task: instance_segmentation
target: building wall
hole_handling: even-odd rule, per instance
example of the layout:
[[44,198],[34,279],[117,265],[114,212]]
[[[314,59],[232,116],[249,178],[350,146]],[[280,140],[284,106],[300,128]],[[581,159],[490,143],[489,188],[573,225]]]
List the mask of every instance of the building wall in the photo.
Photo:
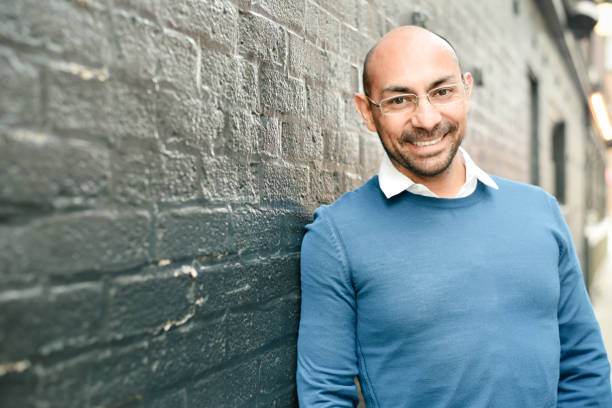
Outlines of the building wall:
[[446,36],[456,46],[466,70],[481,69],[484,83],[474,90],[469,128],[465,144],[477,162],[489,172],[521,181],[529,181],[529,71],[540,80],[541,181],[544,188],[553,189],[550,141],[552,126],[561,119],[567,123],[568,202],[565,209],[574,236],[580,239],[585,217],[585,151],[584,102],[534,3],[529,1],[235,0],[54,0],[47,2],[24,0],[2,2],[0,17],[0,219],[0,407],[109,407],[296,406],[294,379],[299,298],[299,247],[304,227],[316,207],[357,186],[376,172],[381,151],[377,136],[368,132],[353,109],[352,94],[360,89],[361,62],[369,47],[389,28],[411,22],[415,9],[428,16],[427,26]]

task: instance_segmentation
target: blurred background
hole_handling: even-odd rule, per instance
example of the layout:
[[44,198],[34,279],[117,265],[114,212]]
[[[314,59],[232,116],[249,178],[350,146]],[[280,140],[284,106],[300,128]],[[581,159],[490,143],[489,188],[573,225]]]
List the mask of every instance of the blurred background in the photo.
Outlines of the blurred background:
[[331,202],[376,174],[382,149],[376,135],[366,131],[353,107],[353,94],[361,89],[362,62],[367,51],[385,32],[399,25],[418,24],[444,35],[457,49],[463,69],[476,79],[465,146],[477,163],[489,173],[538,185],[557,197],[572,233],[588,287],[608,345],[612,349],[612,261],[609,254],[612,204],[612,130],[607,107],[612,98],[612,3],[605,1],[540,0],[170,0],[0,0],[0,363],[0,407],[296,407],[294,381],[299,295],[299,251],[303,228],[318,205]]

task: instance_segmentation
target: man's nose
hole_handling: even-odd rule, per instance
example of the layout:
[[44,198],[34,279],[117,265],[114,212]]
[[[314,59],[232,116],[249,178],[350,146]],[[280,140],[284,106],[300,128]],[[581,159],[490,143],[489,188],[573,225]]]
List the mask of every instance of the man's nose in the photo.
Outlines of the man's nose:
[[411,122],[413,126],[424,129],[430,131],[437,125],[441,122],[441,115],[439,111],[435,106],[430,103],[429,99],[425,96],[419,98],[418,103],[416,109],[411,118]]

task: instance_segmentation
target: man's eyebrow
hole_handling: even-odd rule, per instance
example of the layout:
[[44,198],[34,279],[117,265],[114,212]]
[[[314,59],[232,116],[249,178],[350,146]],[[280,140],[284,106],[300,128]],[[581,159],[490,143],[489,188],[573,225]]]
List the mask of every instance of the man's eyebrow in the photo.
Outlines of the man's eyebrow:
[[428,89],[432,89],[437,87],[450,80],[455,78],[455,76],[453,75],[448,75],[448,76],[441,78],[431,83]]
[[[404,93],[411,93],[416,94],[415,90],[411,88],[405,86],[399,85],[391,85],[384,88],[381,93],[384,94],[385,92]],[[455,78],[455,75],[449,75],[438,79],[429,84],[428,88],[426,89],[430,90],[437,87],[450,80]]]
[[402,93],[416,93],[413,89],[406,87],[398,85],[392,85],[383,89],[381,93],[383,94],[387,92]]

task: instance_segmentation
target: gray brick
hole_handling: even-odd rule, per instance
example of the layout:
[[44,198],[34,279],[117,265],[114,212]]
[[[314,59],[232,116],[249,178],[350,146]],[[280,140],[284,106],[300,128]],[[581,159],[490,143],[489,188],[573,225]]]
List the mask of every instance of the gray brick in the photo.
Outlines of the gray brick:
[[384,30],[383,19],[375,5],[372,4],[368,1],[362,0],[358,0],[360,4],[358,8],[357,25],[358,30],[371,39],[377,40],[384,35],[385,31]]
[[111,159],[112,163],[112,184],[113,196],[115,200],[122,204],[137,206],[146,204],[151,198],[151,165],[155,159],[155,153],[157,146],[155,140],[148,140],[144,141],[133,138],[124,138],[114,152]]
[[325,84],[352,94],[358,91],[358,70],[356,66],[332,53],[319,48],[306,39],[290,33],[289,36],[289,65],[290,71],[294,76],[305,77],[311,82],[316,82]]
[[258,75],[256,66],[252,63],[240,57],[234,56],[228,56],[212,50],[208,50],[202,53],[201,69],[203,86],[210,89],[216,96],[219,104],[228,110],[231,109],[247,109],[254,112],[259,110],[259,99],[257,94],[258,84]]
[[13,1],[11,2],[5,2],[0,10],[0,19],[3,23],[0,27],[0,36],[7,38],[19,38],[23,26],[22,17],[24,2],[19,2]]
[[157,200],[165,203],[182,202],[192,200],[198,197],[199,190],[198,161],[194,156],[176,152],[167,151],[161,155],[154,157],[155,165],[152,166],[152,181],[151,186],[152,196]]
[[305,112],[305,94],[304,85],[301,81],[289,78],[285,74],[275,71],[266,69],[261,72],[260,84],[261,100],[263,106],[283,113],[287,113],[295,115],[303,115]]
[[257,308],[256,304],[270,301],[279,297],[299,290],[299,261],[296,255],[288,255],[280,257],[272,257],[265,261],[258,260],[242,263],[234,263],[218,266],[207,266],[200,268],[197,281],[196,298],[201,298],[207,300],[202,304],[201,313],[207,313],[216,312],[247,305]]
[[[344,191],[350,191],[355,189],[365,182],[367,180],[363,178],[358,174],[354,173],[348,172],[344,172],[342,179],[343,180],[342,185]],[[374,173],[369,173],[372,174]]]
[[302,29],[304,22],[306,0],[300,0],[288,1],[284,0],[261,0],[255,4],[282,24],[298,31]]
[[181,389],[176,391],[166,392],[161,395],[149,395],[148,400],[147,408],[186,408],[186,393],[185,389]]
[[110,175],[110,164],[109,155],[106,149],[93,144],[76,140],[63,140],[47,134],[23,129],[18,129],[6,135],[0,134],[0,201],[12,204],[15,211],[19,211],[18,205],[28,206],[21,209],[36,207],[46,208],[76,205],[83,206],[92,200],[106,193]]
[[309,116],[314,119],[315,119],[324,126],[331,128],[337,128],[341,120],[340,103],[340,98],[338,94],[326,87],[323,87],[319,85],[309,84],[306,86],[307,92],[307,100]]
[[330,80],[332,85],[337,89],[342,91],[351,99],[356,92],[359,92],[360,88],[360,79],[358,66],[348,62],[343,59],[332,54],[329,59],[330,71]]
[[277,165],[272,164],[262,166],[261,198],[263,202],[279,203],[283,202],[298,203],[304,202],[309,196],[308,186],[309,186],[309,173],[308,168],[298,167],[292,167],[285,165]]
[[298,405],[297,391],[295,385],[294,385],[283,391],[278,391],[276,396],[273,400],[267,399],[260,399],[257,403],[256,408],[276,408],[293,407],[297,407]]
[[239,95],[240,101],[236,103],[245,109],[249,109],[250,107],[251,112],[260,112],[261,108],[258,93],[259,85],[258,81],[259,75],[257,65],[246,60],[238,59],[239,63],[239,81],[236,88],[239,89]]
[[327,204],[333,202],[336,198],[340,196],[343,191],[341,189],[342,184],[339,176],[337,173],[328,171],[321,171],[316,173],[312,172],[311,175],[311,193],[313,196],[317,203],[325,203]]
[[178,209],[163,212],[159,215],[157,223],[157,238],[156,259],[170,259],[174,260],[202,256],[216,256],[226,253],[229,247],[227,240],[229,232],[229,214],[225,211],[213,211],[196,207]]
[[341,132],[331,132],[327,139],[328,142],[326,152],[326,158],[336,163],[349,164],[355,164],[359,163],[360,151],[359,135],[350,131],[343,131]]
[[252,253],[271,252],[278,251],[280,247],[281,231],[282,228],[281,223],[284,212],[278,209],[265,209],[259,208],[247,207],[232,211],[231,218],[232,222],[231,227],[231,231],[233,243],[239,254],[245,255]]
[[357,111],[354,104],[354,96],[341,96],[340,101],[341,127],[346,129],[347,128],[353,130],[367,131],[367,129],[363,123],[361,117]]
[[199,58],[198,47],[191,38],[172,30],[163,30],[152,22],[124,12],[115,12],[114,16],[116,35],[120,39],[119,44],[122,59],[116,69],[125,71],[132,77],[141,79],[150,80],[163,85],[168,84],[174,88],[185,89],[194,89],[199,72]]
[[302,37],[289,32],[288,36],[289,42],[289,53],[288,57],[289,68],[292,75],[302,77],[304,76],[315,80],[326,81],[329,79],[329,65],[328,63],[329,53],[317,47],[313,43]]
[[252,7],[254,4],[253,0],[233,0],[233,2],[242,12],[249,11]]
[[340,41],[341,25],[340,21],[333,16],[331,14],[314,3],[308,1],[306,4],[306,9],[304,26],[306,35],[313,39],[317,45],[324,49],[335,53],[339,52],[340,46]]
[[378,170],[383,152],[382,146],[378,136],[372,133],[360,135],[360,151],[361,163],[367,173],[368,174],[372,174]]
[[146,408],[144,397],[145,399],[144,393],[137,393],[139,394],[130,395],[116,402],[113,402],[114,406],[119,406],[123,408]]
[[107,335],[111,338],[120,338],[146,331],[157,331],[169,322],[178,322],[193,314],[189,307],[191,300],[189,294],[190,289],[194,283],[190,275],[179,273],[175,277],[172,270],[161,273],[156,273],[154,268],[144,268],[139,275],[118,278],[111,283],[109,292],[110,306],[108,320]]
[[[22,287],[26,285],[31,285],[37,282],[40,278],[35,274],[25,272],[29,269],[27,253],[30,249],[21,246],[15,236],[16,228],[0,224],[0,260],[3,266],[2,282],[5,287],[9,288],[15,285]],[[10,209],[2,209],[7,213],[11,210]]]
[[39,394],[34,392],[39,386],[40,379],[31,368],[23,372],[12,372],[5,374],[0,382],[0,406],[8,408],[36,408],[40,398]]
[[159,45],[162,30],[151,22],[131,14],[116,10],[113,14],[113,23],[115,35],[119,40],[118,45],[121,59],[115,62],[117,70],[126,72],[130,77],[145,79],[151,79],[155,77],[158,71]]
[[187,325],[168,332],[154,339],[150,344],[149,354],[151,371],[149,375],[151,382],[155,384],[155,388],[162,389],[173,384],[186,384],[202,373],[209,370],[225,361],[226,336],[223,319],[201,321],[194,325]]
[[211,96],[208,92],[201,98],[193,92],[167,89],[162,89],[157,94],[157,104],[156,120],[152,121],[157,125],[156,132],[169,148],[174,148],[178,150],[209,151],[212,147],[212,141],[223,128],[223,112],[215,107]]
[[297,335],[297,324],[299,300],[290,298],[286,299],[281,298],[273,303],[264,306],[260,306],[248,311],[231,313],[228,319],[228,356],[237,356],[246,354],[262,347],[276,340],[289,336],[293,336]]
[[222,156],[217,157],[204,157],[202,162],[203,172],[202,181],[201,185],[204,198],[213,202],[224,202],[253,203],[258,201],[257,170],[257,165],[246,162],[241,158]]
[[360,142],[359,135],[354,132],[338,132],[336,141],[337,145],[336,150],[336,158],[338,162],[348,164],[355,164],[359,163],[360,153]]
[[[71,356],[49,366],[36,365],[32,371],[36,372],[39,379],[39,386],[30,390],[36,397],[39,401],[43,401],[54,406],[70,408],[78,408],[89,405],[88,401],[90,394],[88,394],[90,373],[97,368],[95,367],[96,353],[86,353]],[[36,407],[41,406],[45,407],[50,406],[41,404]]]
[[258,361],[256,360],[242,362],[236,366],[220,371],[215,372],[208,377],[188,387],[187,393],[188,407],[199,407],[203,406],[218,407],[231,407],[254,406],[257,394]]
[[[78,2],[56,1],[42,3],[35,0],[22,0],[17,8],[13,8],[10,22],[17,16],[18,24],[14,25],[12,30],[1,31],[2,33],[13,41],[33,47],[41,47],[51,52],[70,60],[97,65],[107,65],[112,57],[112,50],[109,32],[109,18],[98,1],[89,1],[90,7],[82,7]],[[70,30],[66,25],[66,21],[70,21]]]
[[357,11],[360,6],[358,5],[356,0],[338,0],[331,2],[324,0],[314,0],[314,2],[323,9],[328,11],[338,18],[343,22],[355,28],[357,24]]
[[186,32],[196,37],[203,36],[215,43],[224,47],[229,50],[233,50],[237,41],[238,23],[238,12],[235,6],[229,0],[181,0],[172,2],[160,1],[157,11],[157,14],[162,24],[177,30]]
[[199,86],[198,80],[199,74],[199,61],[200,57],[198,47],[194,40],[180,33],[167,30],[159,37],[159,50],[154,50],[159,54],[157,59],[159,70],[156,80],[163,84],[166,82],[170,83],[173,88],[192,90]]
[[0,352],[0,361],[15,361],[26,360],[34,356],[64,349],[71,346],[77,346],[87,344],[97,339],[100,331],[103,311],[103,293],[101,284],[77,284],[53,288],[46,293],[39,290],[15,291],[0,297],[0,307],[3,311],[0,317],[0,327],[11,329],[0,331],[0,340],[3,346]]
[[111,5],[113,10],[119,9],[131,11],[135,12],[139,15],[143,15],[149,17],[154,16],[156,11],[159,6],[159,0],[110,0]]
[[291,253],[299,252],[301,246],[301,242],[305,232],[304,226],[312,221],[312,213],[316,207],[313,207],[312,197],[308,206],[302,207],[288,211],[283,218],[282,225],[281,250]]
[[230,100],[234,99],[237,95],[236,89],[234,87],[236,80],[238,69],[238,58],[224,54],[214,50],[204,50],[202,54],[201,61],[202,82],[204,87],[209,87],[212,92],[219,95],[223,95],[228,94],[226,99]]
[[258,144],[259,135],[261,131],[261,123],[259,117],[245,111],[239,110],[235,110],[226,114],[223,132],[219,133],[216,138],[214,150],[216,155],[222,155],[231,156],[249,164]]
[[42,93],[39,73],[35,66],[21,60],[13,53],[8,49],[0,47],[0,81],[3,85],[3,96],[0,100],[0,123],[12,125],[26,124],[38,126],[42,123],[41,102]]
[[[366,36],[357,28],[343,24],[341,27],[341,35],[340,39],[341,47],[340,54],[352,62],[358,65],[360,70],[361,70],[365,57],[370,48],[376,41]],[[361,82],[361,77],[359,79]]]
[[81,78],[77,70],[70,72],[70,66],[64,66],[59,70],[49,71],[48,106],[47,120],[58,132],[68,132],[73,134],[97,136],[106,141],[112,141],[116,140],[114,133],[114,108],[112,89],[107,79],[101,81],[96,78],[86,79]]
[[322,131],[314,122],[295,122],[283,123],[282,132],[282,147],[283,157],[292,161],[305,162],[322,159],[324,146]]
[[295,374],[297,362],[297,349],[295,343],[291,343],[280,346],[261,355],[261,364],[259,373],[260,379],[260,394],[276,395],[280,391],[292,386],[295,382]]
[[280,120],[275,117],[262,117],[262,124],[263,127],[260,133],[259,144],[259,151],[270,157],[279,157],[281,146],[281,132],[282,126]]
[[148,260],[148,245],[150,226],[149,214],[142,212],[125,212],[121,213],[94,211],[89,211],[76,214],[60,215],[37,219],[23,226],[0,229],[0,264],[5,266],[4,279],[22,281],[41,279],[49,275],[58,276],[67,276],[86,271],[115,271],[136,266]]
[[[118,81],[110,80],[110,91],[113,108],[112,112],[113,118],[112,122],[109,127],[114,137],[120,140],[129,139],[151,140],[158,136],[156,127],[158,114],[157,103],[158,96],[153,83],[136,88],[128,83]],[[182,103],[187,103],[184,99]]]
[[141,342],[132,345],[121,347],[115,347],[98,353],[94,361],[94,365],[90,371],[89,385],[86,390],[90,397],[90,406],[122,406],[139,407],[144,398],[144,394],[148,387],[150,367],[148,355],[149,342]]
[[284,65],[285,61],[286,47],[285,33],[277,24],[262,16],[250,13],[240,16],[240,27],[239,50],[240,54],[250,58],[255,58],[264,61],[280,65]]

